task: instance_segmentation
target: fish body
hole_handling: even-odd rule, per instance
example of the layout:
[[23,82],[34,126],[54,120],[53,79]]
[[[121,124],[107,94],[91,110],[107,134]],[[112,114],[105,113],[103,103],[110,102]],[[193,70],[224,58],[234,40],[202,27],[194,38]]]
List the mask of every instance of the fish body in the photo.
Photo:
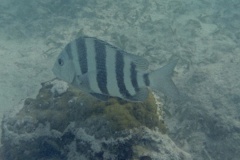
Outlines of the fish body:
[[91,37],[87,37],[83,36],[67,44],[56,60],[53,69],[53,73],[59,78],[79,88],[84,91],[94,95],[116,97],[131,101],[144,101],[148,95],[148,88],[158,91],[161,91],[165,94],[171,97],[175,97],[179,94],[171,78],[172,72],[178,61],[174,60],[165,66],[149,73],[148,68],[149,64],[146,59],[126,52],[104,41]]

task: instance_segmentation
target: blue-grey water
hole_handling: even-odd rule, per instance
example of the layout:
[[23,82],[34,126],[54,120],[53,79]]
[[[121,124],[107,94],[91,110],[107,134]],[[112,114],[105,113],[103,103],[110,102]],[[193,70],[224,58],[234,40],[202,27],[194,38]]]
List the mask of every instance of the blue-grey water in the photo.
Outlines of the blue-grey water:
[[180,57],[173,79],[183,96],[182,101],[177,103],[170,100],[165,105],[165,122],[169,129],[169,135],[179,148],[189,153],[194,159],[201,160],[231,160],[237,160],[240,156],[240,80],[239,68],[240,62],[240,1],[236,0],[198,0],[170,0],[160,1],[135,0],[131,1],[123,0],[119,1],[105,0],[71,0],[67,1],[59,0],[1,0],[0,7],[0,116],[1,120],[4,113],[10,110],[23,99],[30,97],[34,98],[38,92],[42,82],[55,78],[51,71],[54,62],[60,52],[67,43],[81,35],[86,35],[102,39],[127,51],[144,57],[150,61],[152,69],[163,65],[173,56]]

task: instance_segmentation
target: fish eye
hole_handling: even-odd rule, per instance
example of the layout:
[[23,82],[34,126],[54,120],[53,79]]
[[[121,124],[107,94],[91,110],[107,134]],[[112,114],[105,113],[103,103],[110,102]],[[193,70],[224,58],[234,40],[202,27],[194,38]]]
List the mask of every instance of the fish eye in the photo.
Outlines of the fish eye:
[[58,63],[61,67],[62,66],[64,65],[64,61],[60,58],[58,59]]

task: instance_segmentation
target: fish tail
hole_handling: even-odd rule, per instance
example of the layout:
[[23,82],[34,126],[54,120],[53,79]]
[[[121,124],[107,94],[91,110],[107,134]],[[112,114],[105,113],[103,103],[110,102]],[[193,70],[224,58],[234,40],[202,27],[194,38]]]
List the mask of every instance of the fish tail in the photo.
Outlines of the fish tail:
[[177,88],[171,78],[172,75],[175,67],[178,61],[178,59],[175,59],[171,61],[166,65],[161,68],[158,69],[150,73],[149,74],[150,86],[153,90],[162,92],[165,95],[174,99],[178,99],[179,95],[178,89]]

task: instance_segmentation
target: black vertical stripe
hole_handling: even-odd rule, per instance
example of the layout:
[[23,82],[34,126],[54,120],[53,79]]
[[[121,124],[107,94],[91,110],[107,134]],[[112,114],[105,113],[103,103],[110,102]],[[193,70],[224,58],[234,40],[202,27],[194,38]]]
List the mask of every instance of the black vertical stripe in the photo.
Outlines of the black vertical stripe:
[[136,66],[132,61],[131,66],[131,70],[130,68],[131,76],[131,82],[135,90],[135,92],[138,92],[139,90],[139,88],[137,80],[137,75]]
[[70,44],[68,44],[65,49],[66,52],[70,60],[71,59],[72,61],[73,58]]
[[106,63],[106,47],[104,43],[98,40],[95,40],[94,43],[95,50],[96,54],[95,58],[96,62],[97,78],[98,88],[99,86],[100,91],[104,94],[108,94],[107,84],[107,80]]
[[115,68],[117,83],[119,90],[119,91],[123,96],[123,97],[127,98],[131,97],[131,96],[126,88],[125,84],[124,83],[124,63],[123,54],[119,51],[117,51],[116,56],[116,64]]
[[78,58],[80,66],[80,67],[82,74],[84,74],[88,72],[87,56],[86,44],[85,43],[85,38],[78,38],[76,41],[77,50]]
[[144,82],[146,86],[150,86],[149,75],[150,74],[146,73],[143,75]]

